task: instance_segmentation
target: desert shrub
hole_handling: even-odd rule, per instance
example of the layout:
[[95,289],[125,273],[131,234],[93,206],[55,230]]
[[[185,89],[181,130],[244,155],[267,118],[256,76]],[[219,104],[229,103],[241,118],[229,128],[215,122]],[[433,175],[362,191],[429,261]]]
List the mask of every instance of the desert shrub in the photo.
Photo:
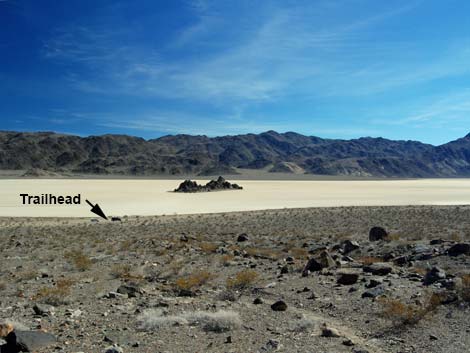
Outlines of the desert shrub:
[[191,291],[196,290],[215,276],[209,272],[205,271],[198,271],[189,275],[179,278],[175,281],[175,285],[176,289],[180,290]]
[[44,287],[39,289],[35,296],[33,296],[33,299],[38,300],[51,305],[58,305],[67,303],[66,297],[70,295],[71,287],[75,281],[68,279],[62,279],[57,281],[54,287]]
[[460,290],[460,296],[463,301],[470,302],[470,274],[466,274],[461,277],[462,281],[462,286]]
[[128,264],[125,264],[121,265],[116,265],[112,268],[111,273],[111,275],[115,278],[124,279],[122,280],[131,281],[139,281],[143,280],[143,276],[138,274],[133,271],[132,266]]
[[382,315],[399,325],[406,325],[415,324],[422,320],[427,315],[435,311],[442,301],[441,295],[437,293],[433,293],[428,296],[423,304],[408,304],[398,299],[384,298],[378,298],[378,302],[382,305],[383,310]]
[[299,259],[308,259],[310,256],[307,249],[303,248],[293,248],[289,250],[289,252],[294,258]]
[[38,272],[34,270],[28,270],[30,271],[25,271],[17,272],[15,275],[17,283],[18,282],[26,281],[31,280],[37,277],[38,276]]
[[254,257],[264,258],[271,259],[277,259],[281,257],[281,253],[278,251],[274,249],[270,248],[254,248],[250,247],[245,249],[246,253],[251,256]]
[[0,281],[0,291],[2,291],[6,289],[6,283],[2,281],[1,283]]
[[188,325],[201,327],[204,331],[220,333],[229,331],[241,325],[241,321],[238,314],[232,311],[228,311],[208,312],[200,311],[183,313],[178,315],[164,315],[162,311],[152,309],[146,311],[137,318],[137,325],[139,330],[152,331],[167,327],[179,325]]
[[259,275],[256,271],[246,269],[239,272],[233,277],[227,279],[227,288],[230,289],[244,289],[249,287],[255,282]]
[[230,254],[225,254],[220,257],[220,262],[222,265],[226,265],[227,264],[234,259],[234,256]]
[[92,264],[92,262],[90,258],[81,251],[79,250],[76,250],[65,253],[65,258],[73,264],[77,270],[81,271],[85,271],[91,268]]
[[392,233],[394,234],[389,234],[388,236],[388,240],[392,241],[396,241],[400,240],[401,236],[401,235],[397,233]]
[[421,267],[414,267],[410,269],[410,272],[413,272],[418,274],[424,276],[427,274],[428,270],[428,269]]
[[204,242],[200,244],[201,251],[202,251],[205,253],[215,253],[218,247],[218,245],[213,243],[205,242]]

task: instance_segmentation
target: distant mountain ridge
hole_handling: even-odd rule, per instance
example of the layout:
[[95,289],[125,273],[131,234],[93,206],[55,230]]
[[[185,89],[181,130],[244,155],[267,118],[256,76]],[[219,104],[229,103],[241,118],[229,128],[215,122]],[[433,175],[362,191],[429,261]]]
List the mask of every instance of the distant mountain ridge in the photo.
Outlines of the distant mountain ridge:
[[415,141],[399,141],[367,137],[349,140],[329,139],[303,135],[292,132],[280,133],[273,131],[256,134],[216,137],[181,135],[167,136],[150,140],[124,135],[108,135],[83,137],[46,132],[28,133],[24,132],[0,131],[0,170],[19,170],[39,169],[52,172],[137,175],[174,175],[187,174],[198,175],[235,174],[238,168],[251,169],[264,169],[269,171],[286,173],[374,177],[470,177],[470,134],[460,139],[439,146],[435,146]]

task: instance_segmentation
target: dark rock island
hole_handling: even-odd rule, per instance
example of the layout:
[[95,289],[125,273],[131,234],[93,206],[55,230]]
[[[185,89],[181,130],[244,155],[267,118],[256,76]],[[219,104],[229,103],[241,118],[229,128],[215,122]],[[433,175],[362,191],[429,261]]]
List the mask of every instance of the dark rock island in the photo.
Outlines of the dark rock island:
[[213,180],[209,181],[206,185],[199,185],[196,181],[186,180],[180,184],[178,188],[173,191],[176,192],[183,192],[187,193],[200,192],[205,192],[225,190],[239,190],[244,189],[237,184],[233,184],[227,181],[220,175],[217,180]]

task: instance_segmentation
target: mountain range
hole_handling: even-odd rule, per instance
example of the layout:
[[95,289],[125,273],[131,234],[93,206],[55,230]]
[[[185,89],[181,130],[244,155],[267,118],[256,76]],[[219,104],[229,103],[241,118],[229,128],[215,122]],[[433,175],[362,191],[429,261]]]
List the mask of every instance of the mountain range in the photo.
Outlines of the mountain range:
[[22,132],[0,131],[0,170],[42,170],[50,172],[65,173],[141,175],[200,175],[235,174],[241,169],[261,169],[265,171],[302,174],[333,175],[367,177],[470,177],[470,134],[457,140],[438,146],[412,141],[399,141],[367,137],[349,140],[327,139],[290,132],[280,133],[273,131],[256,134],[216,137],[181,135],[171,135],[149,140],[125,135],[107,135],[83,137],[47,132]]

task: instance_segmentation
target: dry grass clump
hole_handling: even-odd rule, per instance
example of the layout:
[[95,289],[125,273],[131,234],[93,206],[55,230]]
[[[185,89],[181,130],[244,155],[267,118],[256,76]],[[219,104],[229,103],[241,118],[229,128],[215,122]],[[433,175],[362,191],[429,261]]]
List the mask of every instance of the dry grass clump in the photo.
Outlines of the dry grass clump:
[[256,248],[250,247],[245,249],[246,253],[250,256],[255,257],[269,259],[276,259],[280,258],[282,254],[277,250],[270,248]]
[[68,260],[74,265],[77,270],[81,271],[85,271],[91,268],[92,264],[92,263],[91,259],[80,250],[76,250],[68,252],[63,256]]
[[0,291],[1,291],[5,290],[7,286],[6,287],[6,283],[2,281],[1,283],[0,281]]
[[310,256],[307,249],[303,248],[293,248],[289,250],[289,253],[296,259],[308,259]]
[[232,261],[233,261],[234,257],[234,255],[229,254],[225,254],[220,257],[220,262],[222,265],[226,265]]
[[370,265],[374,263],[378,263],[383,262],[383,259],[378,257],[368,256],[364,256],[366,257],[361,257],[357,259],[357,261],[365,265]]
[[207,283],[210,279],[215,278],[213,274],[207,271],[198,271],[189,275],[179,278],[175,282],[175,287],[179,290],[189,291],[193,291],[199,288],[203,285]]
[[139,281],[143,280],[143,276],[138,274],[133,271],[132,266],[128,264],[124,264],[122,265],[116,265],[112,268],[111,273],[111,275],[115,278],[119,278],[128,281]]
[[227,288],[230,289],[239,289],[239,290],[248,288],[249,287],[253,284],[254,284],[257,279],[259,276],[257,272],[253,270],[246,269],[239,272],[233,277],[227,279]]
[[229,331],[240,326],[241,322],[239,315],[232,311],[224,311],[210,312],[200,311],[183,313],[178,315],[164,315],[162,311],[152,309],[146,311],[137,318],[138,329],[146,331],[153,331],[168,327],[184,325],[199,326],[205,331],[210,332],[221,333]]
[[463,301],[470,302],[470,274],[466,274],[461,277],[462,281],[462,287],[460,290],[460,296]]
[[421,267],[413,267],[410,269],[410,273],[411,272],[424,276],[427,274],[428,270],[427,268]]
[[408,304],[398,299],[383,298],[378,298],[378,301],[383,307],[382,315],[398,325],[411,325],[416,324],[429,314],[436,310],[441,303],[443,298],[439,293],[432,293],[427,298],[423,304]]
[[213,243],[205,242],[204,242],[199,245],[202,252],[207,253],[215,253],[218,247],[218,245]]
[[44,287],[38,290],[36,294],[33,298],[34,300],[38,300],[51,305],[58,305],[67,303],[66,297],[70,295],[71,287],[74,283],[74,281],[69,279],[62,279],[57,281],[54,287]]
[[34,270],[27,270],[29,271],[24,271],[18,272],[15,274],[16,280],[17,282],[21,282],[31,280],[37,277],[38,276],[38,272]]

